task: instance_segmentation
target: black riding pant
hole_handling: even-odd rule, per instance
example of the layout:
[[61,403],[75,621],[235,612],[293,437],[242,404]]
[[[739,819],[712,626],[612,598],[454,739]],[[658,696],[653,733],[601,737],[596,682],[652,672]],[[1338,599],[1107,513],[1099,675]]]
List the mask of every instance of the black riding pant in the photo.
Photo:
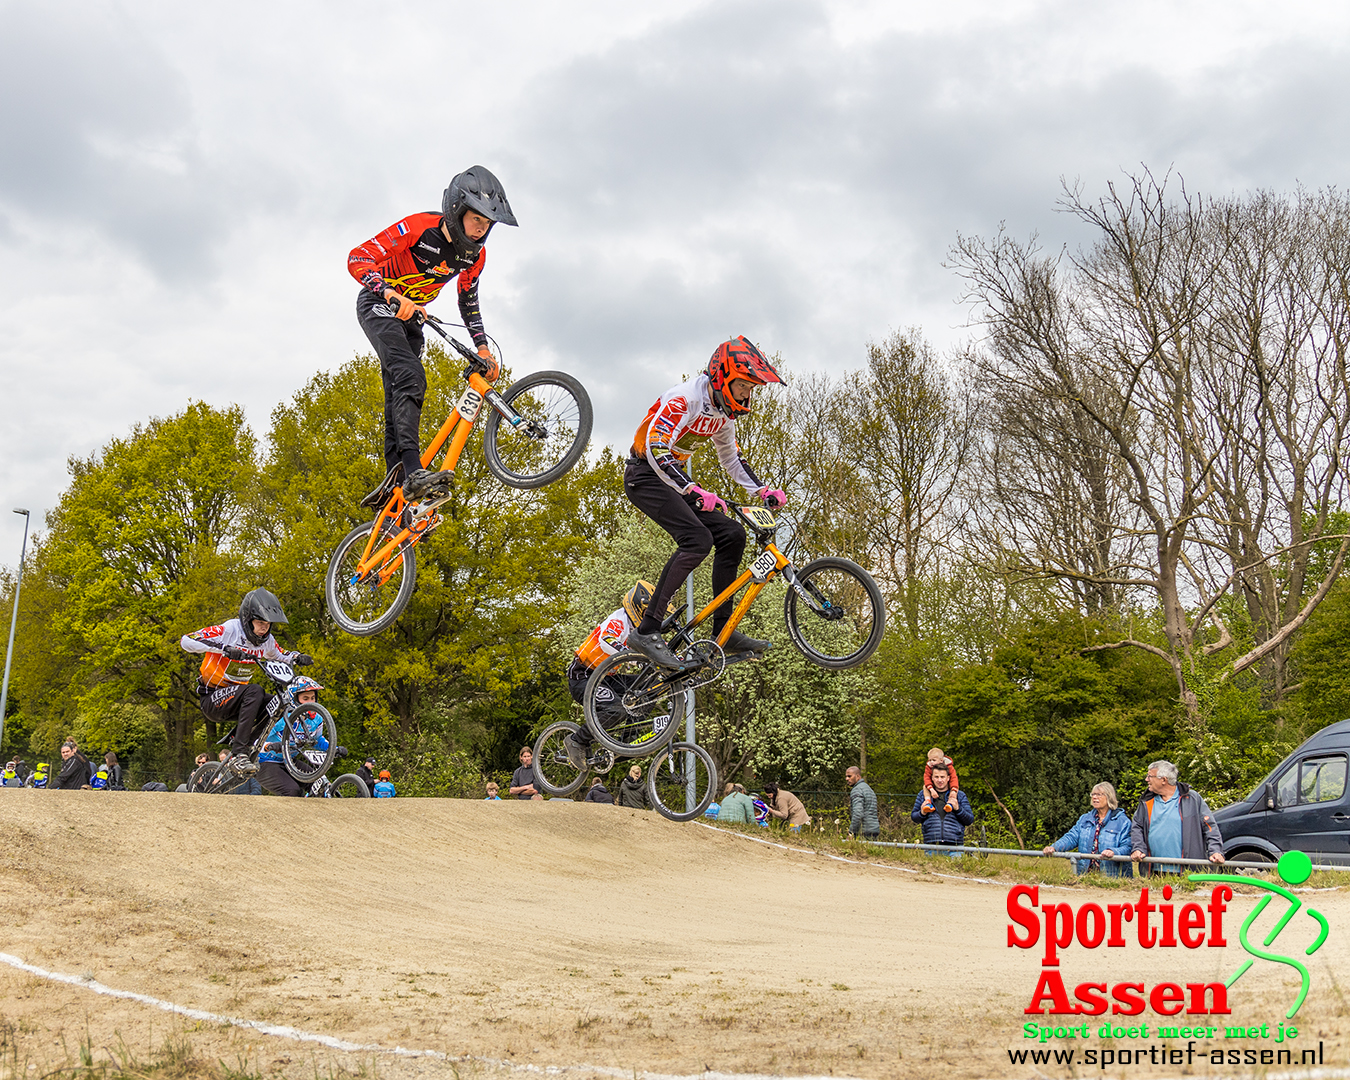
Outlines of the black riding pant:
[[269,696],[261,685],[254,684],[233,684],[213,690],[200,700],[201,712],[210,720],[219,724],[236,723],[230,742],[231,753],[246,753],[251,748],[254,737],[256,721],[263,711]]
[[414,320],[400,321],[388,304],[363,288],[357,298],[358,321],[379,357],[383,385],[385,430],[384,455],[387,469],[402,461],[405,477],[420,468],[420,416],[427,388],[427,378],[421,358],[424,346],[424,336],[420,325]]
[[[745,529],[739,522],[717,511],[703,512],[692,507],[686,497],[664,482],[645,459],[631,458],[625,469],[624,486],[630,501],[671,535],[679,547],[664,567],[647,610],[658,622],[662,619],[672,596],[688,576],[711,551],[715,551],[712,569],[712,587],[716,596],[735,581],[747,540]],[[734,605],[729,599],[713,613],[713,632],[719,633],[731,615]]]
[[302,784],[287,772],[283,764],[271,761],[260,761],[259,766],[258,779],[265,790],[273,795],[300,797],[308,791],[308,785]]

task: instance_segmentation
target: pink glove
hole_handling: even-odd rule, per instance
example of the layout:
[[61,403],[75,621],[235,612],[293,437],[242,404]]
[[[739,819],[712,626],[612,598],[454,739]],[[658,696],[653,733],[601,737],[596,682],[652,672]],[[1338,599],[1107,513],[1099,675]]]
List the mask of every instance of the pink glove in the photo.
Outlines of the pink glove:
[[785,492],[780,489],[771,489],[766,486],[757,492],[757,497],[759,497],[768,508],[777,510],[785,507],[787,500]]
[[698,509],[704,512],[709,512],[716,509],[726,513],[726,503],[714,493],[705,490],[696,484],[687,493],[696,496]]

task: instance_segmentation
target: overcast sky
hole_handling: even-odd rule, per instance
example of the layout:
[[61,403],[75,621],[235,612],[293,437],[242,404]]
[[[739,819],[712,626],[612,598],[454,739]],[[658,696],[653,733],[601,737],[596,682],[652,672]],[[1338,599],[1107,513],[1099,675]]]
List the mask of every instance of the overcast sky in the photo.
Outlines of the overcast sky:
[[[944,349],[969,336],[958,279],[942,264],[957,233],[1038,232],[1051,247],[1081,239],[1055,207],[1063,177],[1099,194],[1126,169],[1176,170],[1194,192],[1342,185],[1349,156],[1350,6],[1325,3],[1049,3],[895,3],[726,0],[638,5],[618,0],[418,4],[337,0],[195,6],[157,0],[41,5],[0,0],[0,247],[8,285],[0,300],[0,509],[27,505],[38,523],[67,484],[66,461],[194,400],[242,404],[260,437],[274,405],[368,346],[356,322],[347,251],[406,213],[435,208],[452,174],[480,162],[503,179],[521,228],[494,228],[480,294],[485,321],[515,372],[558,366],[579,375],[595,400],[598,437],[624,445],[655,395],[704,363],[718,340],[742,332],[798,370],[860,366],[867,342],[914,325]],[[0,563],[15,563],[22,522],[0,514]]]

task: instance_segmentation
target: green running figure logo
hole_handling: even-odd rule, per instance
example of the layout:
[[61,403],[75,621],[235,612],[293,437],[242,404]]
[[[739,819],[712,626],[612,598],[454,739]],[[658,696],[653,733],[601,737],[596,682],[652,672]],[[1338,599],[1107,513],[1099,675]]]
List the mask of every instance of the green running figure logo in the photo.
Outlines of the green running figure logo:
[[[1291,902],[1288,910],[1264,939],[1263,946],[1270,946],[1296,913],[1303,907],[1303,902],[1290,891],[1276,884],[1230,874],[1187,874],[1190,881],[1209,881],[1234,883],[1265,890],[1266,894],[1243,922],[1238,939],[1245,950],[1253,956],[1293,967],[1301,976],[1301,990],[1285,1018],[1292,1019],[1304,1002],[1310,987],[1310,975],[1307,967],[1297,959],[1266,951],[1252,944],[1248,937],[1250,929],[1276,893]],[[1276,868],[1278,876],[1289,885],[1300,885],[1309,879],[1312,869],[1310,856],[1300,851],[1288,851],[1279,858]],[[1321,930],[1315,941],[1306,950],[1305,955],[1311,955],[1325,943],[1329,933],[1328,920],[1319,912],[1309,907],[1306,912],[1320,924]],[[1227,981],[1225,987],[1231,987],[1255,962],[1249,957]]]

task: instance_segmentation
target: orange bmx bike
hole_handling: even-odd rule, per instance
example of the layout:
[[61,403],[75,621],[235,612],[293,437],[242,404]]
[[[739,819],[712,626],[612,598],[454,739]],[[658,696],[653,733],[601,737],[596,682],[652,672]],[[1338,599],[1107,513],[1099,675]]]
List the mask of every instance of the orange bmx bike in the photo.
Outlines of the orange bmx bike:
[[[503,483],[517,489],[539,488],[560,478],[578,462],[589,440],[593,419],[592,403],[580,382],[564,372],[544,371],[528,374],[500,393],[483,377],[488,367],[476,352],[443,331],[440,321],[428,315],[424,321],[468,362],[462,376],[469,385],[421,457],[422,468],[428,468],[448,442],[441,469],[452,474],[483,405],[489,406],[483,430],[483,452],[488,469]],[[421,499],[410,503],[402,494],[402,464],[391,469],[380,486],[360,504],[376,510],[374,519],[350,531],[331,556],[325,581],[325,598],[330,615],[341,630],[365,637],[381,632],[395,622],[411,598],[416,579],[416,547],[442,520],[437,510],[449,497],[447,484],[433,489]]]

